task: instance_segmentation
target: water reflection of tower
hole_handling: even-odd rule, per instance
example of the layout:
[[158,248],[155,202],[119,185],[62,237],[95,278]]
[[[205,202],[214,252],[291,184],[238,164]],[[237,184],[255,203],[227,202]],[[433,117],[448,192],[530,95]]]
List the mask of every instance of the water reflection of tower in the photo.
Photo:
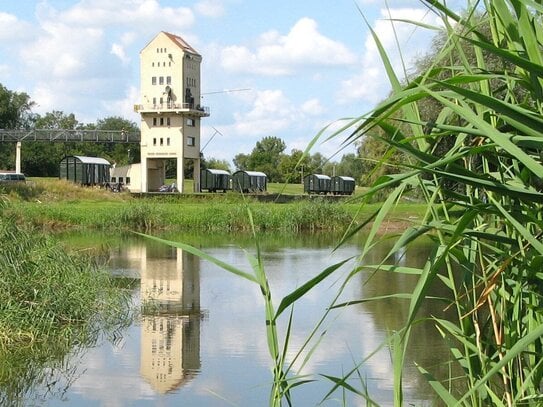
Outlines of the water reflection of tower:
[[141,358],[140,373],[157,392],[164,393],[174,390],[193,378],[200,371],[200,322],[201,318],[200,295],[199,262],[197,258],[176,248],[163,246],[159,247],[147,247],[141,267],[141,298],[145,305],[142,319],[141,342]]

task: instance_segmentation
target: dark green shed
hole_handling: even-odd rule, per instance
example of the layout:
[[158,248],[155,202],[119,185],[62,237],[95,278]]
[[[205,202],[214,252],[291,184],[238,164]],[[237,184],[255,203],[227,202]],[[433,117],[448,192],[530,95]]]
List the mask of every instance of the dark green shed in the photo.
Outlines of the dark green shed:
[[267,190],[267,175],[261,172],[253,171],[246,171],[240,170],[235,172],[232,176],[232,189],[241,192],[248,193],[263,192]]
[[329,176],[321,174],[311,174],[304,177],[304,192],[310,194],[314,193],[319,194],[326,194],[330,192],[331,183],[331,179]]
[[93,185],[99,185],[110,181],[110,163],[105,159],[97,157],[75,156],[66,156],[60,161],[59,176],[60,179],[66,179],[79,184],[88,186]]
[[200,189],[201,191],[206,190],[210,192],[216,192],[217,190],[221,190],[224,192],[231,189],[231,176],[229,172],[224,170],[216,169],[205,169],[201,171],[201,177],[200,181],[201,185]]
[[331,185],[330,192],[335,195],[350,195],[354,192],[355,188],[355,179],[351,177],[345,176],[335,176],[331,178]]

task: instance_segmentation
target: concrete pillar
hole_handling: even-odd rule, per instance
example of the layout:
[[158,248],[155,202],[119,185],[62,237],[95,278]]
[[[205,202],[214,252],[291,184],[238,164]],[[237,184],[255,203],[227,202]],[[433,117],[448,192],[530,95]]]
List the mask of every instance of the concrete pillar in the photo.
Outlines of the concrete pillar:
[[177,158],[177,186],[178,190],[182,193],[184,190],[184,160],[182,156]]
[[21,143],[19,140],[16,144],[16,155],[15,172],[17,173],[21,173]]
[[148,192],[148,161],[147,157],[142,156],[141,159],[141,192],[145,193]]
[[194,181],[194,185],[193,192],[200,192],[200,185],[201,181],[200,176],[200,170],[201,160],[202,159],[198,158],[194,160],[194,173],[193,177]]

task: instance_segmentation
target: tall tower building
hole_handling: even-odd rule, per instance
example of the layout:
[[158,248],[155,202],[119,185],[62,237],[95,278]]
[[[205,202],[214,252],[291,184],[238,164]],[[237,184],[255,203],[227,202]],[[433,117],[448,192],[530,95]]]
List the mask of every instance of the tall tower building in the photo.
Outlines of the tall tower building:
[[202,56],[180,37],[166,32],[160,32],[140,53],[141,102],[134,107],[141,116],[141,192],[157,191],[165,182],[166,160],[176,160],[177,173],[176,177],[178,190],[183,191],[185,175],[184,165],[188,159],[193,161],[195,191],[199,191],[200,163],[200,134],[201,118],[209,116],[209,109],[200,105],[201,86],[200,71]]

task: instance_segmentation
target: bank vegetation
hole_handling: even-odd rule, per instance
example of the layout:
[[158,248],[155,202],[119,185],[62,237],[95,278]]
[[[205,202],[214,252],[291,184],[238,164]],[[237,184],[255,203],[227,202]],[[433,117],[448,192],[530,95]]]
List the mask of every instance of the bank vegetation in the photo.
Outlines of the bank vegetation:
[[[233,232],[250,232],[254,226],[258,232],[282,232],[287,233],[345,231],[350,225],[359,226],[373,212],[379,208],[379,203],[367,205],[361,211],[360,202],[353,198],[330,202],[323,197],[307,195],[288,203],[263,202],[236,193],[195,195],[159,195],[139,197],[126,193],[112,193],[104,189],[83,187],[63,180],[35,180],[28,184],[15,186],[6,191],[9,201],[5,212],[21,223],[28,223],[37,228],[49,231],[90,230],[116,232],[127,232],[131,231],[156,232],[170,230],[226,233]],[[405,227],[422,214],[419,206],[406,201],[397,205],[396,211],[389,216],[389,228]],[[253,215],[253,225],[246,214],[249,208]]]

